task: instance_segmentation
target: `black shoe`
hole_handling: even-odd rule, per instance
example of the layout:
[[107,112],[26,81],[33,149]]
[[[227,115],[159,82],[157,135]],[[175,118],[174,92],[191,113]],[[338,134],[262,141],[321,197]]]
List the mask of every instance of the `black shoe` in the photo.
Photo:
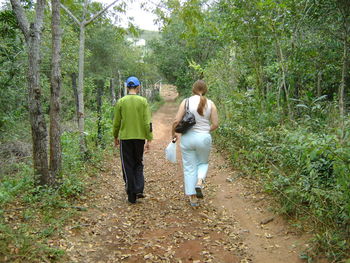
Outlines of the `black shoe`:
[[137,193],[136,196],[137,200],[139,198],[145,198],[145,195],[142,193]]
[[136,202],[136,194],[134,193],[128,193],[128,199],[129,203],[135,204]]
[[196,186],[195,189],[196,193],[196,197],[199,198],[203,198],[204,197],[202,191],[202,186]]

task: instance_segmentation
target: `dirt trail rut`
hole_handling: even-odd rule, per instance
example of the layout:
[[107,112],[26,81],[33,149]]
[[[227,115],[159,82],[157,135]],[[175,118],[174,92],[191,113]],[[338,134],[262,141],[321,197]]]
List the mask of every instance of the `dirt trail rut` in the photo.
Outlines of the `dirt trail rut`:
[[[140,199],[134,206],[127,203],[121,173],[119,155],[116,150],[115,156],[106,161],[101,173],[91,176],[90,197],[77,205],[88,207],[86,212],[82,212],[67,225],[58,245],[67,250],[68,262],[157,262],[196,262],[230,263],[243,262],[270,263],[279,262],[292,263],[301,262],[297,255],[306,244],[294,234],[278,216],[272,222],[261,226],[260,221],[272,216],[267,210],[266,205],[261,206],[261,201],[253,200],[255,196],[262,200],[261,194],[255,194],[253,189],[247,188],[247,183],[240,179],[230,183],[225,180],[235,173],[224,158],[214,149],[211,157],[209,174],[204,192],[205,196],[198,209],[190,207],[183,193],[181,164],[169,164],[164,158],[164,150],[170,140],[170,126],[178,107],[174,100],[176,93],[174,88],[167,86],[161,93],[167,102],[153,115],[154,131],[154,140],[151,147],[151,151],[144,156],[145,172],[145,190],[146,198]],[[178,160],[181,155],[178,150]]]

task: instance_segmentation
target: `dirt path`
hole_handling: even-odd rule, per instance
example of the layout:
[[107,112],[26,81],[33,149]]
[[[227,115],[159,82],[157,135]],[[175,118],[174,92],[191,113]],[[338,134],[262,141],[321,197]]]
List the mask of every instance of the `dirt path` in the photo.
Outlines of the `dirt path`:
[[133,206],[127,203],[122,179],[118,152],[112,160],[106,160],[103,172],[91,178],[91,198],[77,205],[88,207],[84,212],[67,226],[61,240],[57,241],[62,248],[66,249],[70,262],[189,262],[235,263],[240,262],[274,263],[281,262],[289,263],[300,262],[297,252],[304,243],[293,234],[282,220],[276,217],[273,222],[261,226],[260,221],[272,216],[266,209],[265,205],[261,206],[262,194],[255,195],[254,189],[246,189],[250,184],[239,179],[231,183],[225,180],[234,173],[220,154],[213,150],[204,201],[199,208],[191,208],[183,193],[181,164],[168,164],[164,158],[164,149],[169,142],[170,126],[178,105],[172,100],[176,95],[173,89],[169,88],[161,92],[168,102],[152,117],[155,129],[151,152],[145,155],[145,191],[146,197]]

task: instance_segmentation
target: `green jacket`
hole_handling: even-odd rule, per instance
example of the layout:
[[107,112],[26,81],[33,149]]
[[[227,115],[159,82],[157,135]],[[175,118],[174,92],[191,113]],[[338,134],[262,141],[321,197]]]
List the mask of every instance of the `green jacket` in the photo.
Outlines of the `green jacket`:
[[118,100],[118,101],[115,107],[114,114],[113,129],[113,133],[114,137],[122,140],[135,139],[143,139],[152,140],[153,138],[151,118],[151,115],[147,99],[138,95],[128,95]]

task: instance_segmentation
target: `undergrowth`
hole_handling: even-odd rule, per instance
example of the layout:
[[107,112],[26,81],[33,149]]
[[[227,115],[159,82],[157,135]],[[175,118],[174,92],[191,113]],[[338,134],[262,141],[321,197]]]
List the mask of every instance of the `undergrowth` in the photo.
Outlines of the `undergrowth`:
[[[331,262],[340,262],[349,257],[350,225],[350,148],[348,134],[340,139],[340,132],[336,125],[332,126],[333,119],[329,118],[331,109],[326,109],[322,106],[311,116],[302,115],[293,122],[282,119],[284,115],[277,110],[268,109],[250,94],[237,94],[236,100],[231,98],[229,108],[225,101],[225,107],[219,104],[219,110],[221,118],[221,124],[215,136],[216,143],[230,153],[230,159],[232,163],[246,174],[255,177],[264,182],[266,191],[275,197],[279,205],[278,212],[290,219],[296,220],[309,226],[313,235],[310,249],[300,256],[311,262],[321,255],[325,255]],[[350,129],[347,121],[345,130]]]
[[55,262],[61,260],[64,254],[64,250],[50,241],[59,236],[65,223],[70,218],[78,211],[74,205],[85,194],[84,190],[94,166],[103,160],[103,150],[96,147],[93,155],[88,162],[84,162],[80,156],[79,151],[74,150],[78,147],[77,142],[79,141],[76,133],[64,133],[62,137],[63,155],[63,171],[55,187],[42,187],[35,184],[31,166],[30,164],[22,164],[19,172],[15,174],[3,175],[0,187],[0,202],[1,206],[0,215],[0,262]]

